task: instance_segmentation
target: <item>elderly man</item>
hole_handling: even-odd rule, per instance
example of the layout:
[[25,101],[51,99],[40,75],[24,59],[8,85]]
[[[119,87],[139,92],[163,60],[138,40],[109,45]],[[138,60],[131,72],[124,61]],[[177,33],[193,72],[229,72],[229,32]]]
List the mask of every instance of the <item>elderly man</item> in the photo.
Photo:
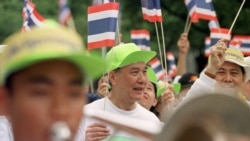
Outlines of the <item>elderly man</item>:
[[84,54],[83,45],[80,36],[75,32],[65,28],[52,22],[46,22],[43,27],[36,27],[29,32],[21,33],[17,33],[8,38],[5,43],[7,46],[3,51],[1,57],[0,94],[3,99],[2,101],[7,105],[6,110],[13,128],[14,141],[40,141],[63,140],[71,141],[74,137],[81,119],[83,115],[82,108],[86,103],[86,97],[83,85],[88,80],[89,76],[97,77],[97,76],[101,75],[105,68],[105,63],[99,58]]
[[[149,122],[160,123],[159,119],[151,112],[143,107],[136,102],[143,98],[144,92],[144,88],[147,82],[147,68],[146,63],[154,57],[156,53],[152,51],[141,51],[135,44],[131,43],[121,44],[112,48],[107,54],[106,59],[108,63],[109,61],[108,68],[109,74],[108,74],[111,87],[110,91],[107,97],[103,98],[85,106],[86,109],[101,110],[115,114],[148,121]],[[88,120],[83,120],[82,124],[80,128],[78,136],[79,136],[78,141],[97,141],[105,139],[112,140],[107,138],[109,135],[112,139],[117,138],[129,139],[133,139],[137,138],[137,137],[119,131],[115,133],[111,125],[106,124],[90,119],[86,119]]]
[[185,96],[184,101],[189,100],[189,99],[197,96],[202,95],[205,93],[223,93],[232,95],[240,98],[244,98],[241,91],[243,84],[248,81],[250,76],[250,72],[247,69],[248,67],[245,61],[244,62],[244,57],[241,51],[236,49],[226,47],[226,40],[219,40],[211,49],[211,53],[208,59],[208,65],[200,75],[200,78],[197,79],[188,92],[186,98]]

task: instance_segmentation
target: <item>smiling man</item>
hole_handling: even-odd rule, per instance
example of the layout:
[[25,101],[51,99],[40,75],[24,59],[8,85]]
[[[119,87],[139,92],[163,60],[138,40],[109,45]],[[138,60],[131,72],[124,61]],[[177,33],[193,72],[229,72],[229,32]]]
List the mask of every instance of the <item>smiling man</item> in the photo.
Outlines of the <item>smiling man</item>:
[[[73,140],[81,119],[83,115],[82,108],[86,103],[86,97],[83,85],[87,81],[90,76],[95,77],[99,76],[105,70],[105,65],[102,60],[92,56],[84,54],[82,41],[79,35],[74,31],[72,31],[55,23],[52,24],[49,22],[42,27],[36,27],[29,32],[21,33],[17,33],[13,35],[6,40],[6,47],[1,54],[0,94],[3,98],[3,102],[7,105],[6,111],[7,111],[13,128],[14,140],[17,141],[50,141],[56,138],[62,139],[63,138],[68,141]],[[68,131],[66,136],[58,134],[61,130]]]
[[197,96],[202,95],[205,93],[220,93],[234,96],[239,98],[245,100],[245,99],[241,91],[244,84],[245,83],[249,80],[250,76],[250,72],[248,70],[248,64],[244,61],[244,57],[241,51],[237,49],[231,48],[227,48],[226,45],[226,40],[219,40],[212,48],[211,46],[211,51],[210,55],[208,59],[208,65],[200,75],[200,79],[199,77],[194,83],[184,99],[184,101],[189,100],[189,99]]
[[[86,109],[101,110],[115,114],[143,120],[150,122],[160,123],[159,119],[151,112],[143,107],[136,102],[143,98],[144,92],[144,88],[147,82],[147,68],[146,63],[154,57],[156,53],[152,51],[141,51],[136,45],[132,43],[127,44],[121,44],[112,48],[106,55],[106,59],[108,63],[109,77],[109,81],[111,85],[111,89],[108,96],[85,106]],[[103,139],[111,140],[115,140],[115,138],[121,138],[124,140],[137,138],[133,136],[125,133],[119,132],[115,132],[111,125],[105,124],[95,120],[89,119],[84,120],[79,131],[79,137],[78,141],[98,141]],[[108,139],[107,136],[111,136],[113,139]]]

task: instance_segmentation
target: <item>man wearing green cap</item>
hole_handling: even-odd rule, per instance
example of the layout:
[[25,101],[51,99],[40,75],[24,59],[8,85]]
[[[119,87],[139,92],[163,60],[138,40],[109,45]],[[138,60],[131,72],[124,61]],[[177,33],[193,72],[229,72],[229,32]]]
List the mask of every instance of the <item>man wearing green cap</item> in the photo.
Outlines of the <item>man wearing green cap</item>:
[[14,141],[40,141],[63,140],[72,141],[78,128],[81,119],[83,115],[82,108],[86,103],[86,97],[83,85],[87,81],[89,77],[96,77],[102,74],[106,66],[102,60],[96,57],[84,54],[82,41],[79,35],[75,32],[56,24],[46,24],[42,27],[34,27],[31,32],[17,33],[8,38],[5,43],[7,45],[4,49],[1,56],[0,91],[0,95],[4,98],[4,102],[7,106],[6,110],[7,110],[13,129]]
[[[160,122],[158,118],[154,114],[137,103],[143,96],[145,86],[147,82],[147,68],[146,63],[154,57],[156,53],[152,51],[141,51],[136,45],[132,43],[126,44],[121,44],[112,48],[106,55],[106,59],[108,63],[108,71],[109,81],[111,85],[110,92],[107,97],[103,98],[85,106],[86,109],[97,110],[101,110],[115,114],[127,116],[133,118],[145,120],[159,124]],[[101,123],[100,121],[89,118],[85,118],[81,125],[78,136],[79,136],[78,141],[97,141],[105,139],[108,140],[112,140],[106,137],[111,136],[113,140],[118,139],[128,140],[132,140],[138,138],[130,134],[125,133],[121,131],[113,132],[115,131],[112,125]]]

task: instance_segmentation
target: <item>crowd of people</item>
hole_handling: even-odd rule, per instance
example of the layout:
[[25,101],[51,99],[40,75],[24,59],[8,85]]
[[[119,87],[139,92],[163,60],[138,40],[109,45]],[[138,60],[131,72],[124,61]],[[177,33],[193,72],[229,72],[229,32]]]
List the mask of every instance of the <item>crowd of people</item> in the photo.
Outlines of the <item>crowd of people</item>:
[[[187,56],[190,46],[187,33],[182,33],[177,43],[179,51],[177,66],[177,75],[174,81],[180,83],[181,87],[179,91],[174,90],[174,83],[158,80],[154,71],[147,63],[158,54],[154,51],[145,51],[141,50],[133,43],[122,43],[111,48],[107,53],[104,60],[99,56],[87,53],[84,48],[81,38],[76,32],[61,26],[53,22],[49,21],[40,27],[34,27],[31,31],[23,33],[19,32],[8,37],[4,43],[7,46],[1,51],[0,60],[1,64],[0,69],[0,141],[98,141],[103,140],[112,141],[146,141],[151,139],[118,128],[111,122],[104,122],[100,119],[94,118],[87,115],[84,111],[101,111],[133,120],[144,121],[160,128],[164,126],[166,120],[183,105],[196,97],[209,94],[223,94],[235,97],[245,103],[250,103],[250,57],[245,57],[240,50],[227,47],[227,40],[222,39],[212,46],[207,65],[201,73],[187,72],[187,66],[186,62]],[[96,93],[89,93],[89,84],[91,79],[98,80],[98,88],[96,88]]]

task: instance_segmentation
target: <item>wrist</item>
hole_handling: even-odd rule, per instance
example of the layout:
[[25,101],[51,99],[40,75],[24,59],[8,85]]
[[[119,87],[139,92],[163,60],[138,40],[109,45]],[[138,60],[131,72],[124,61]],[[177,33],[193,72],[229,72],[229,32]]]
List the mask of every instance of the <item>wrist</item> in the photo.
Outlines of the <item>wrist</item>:
[[215,73],[213,73],[207,69],[204,71],[204,74],[213,79],[215,79],[216,76]]

